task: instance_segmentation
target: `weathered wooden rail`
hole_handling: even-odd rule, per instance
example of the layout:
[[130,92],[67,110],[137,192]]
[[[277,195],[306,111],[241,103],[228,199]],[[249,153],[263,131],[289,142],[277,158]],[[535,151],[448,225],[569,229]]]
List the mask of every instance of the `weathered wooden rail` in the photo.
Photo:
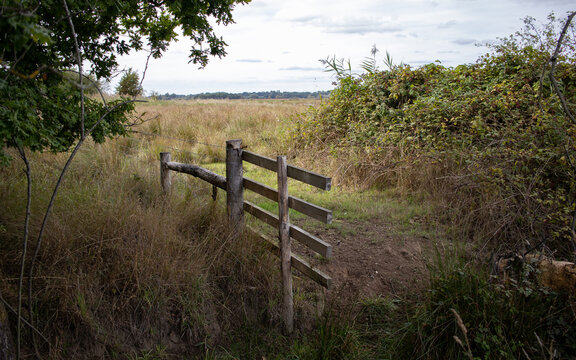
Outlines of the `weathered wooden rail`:
[[[325,190],[330,190],[331,186],[330,178],[287,164],[285,156],[278,156],[276,160],[243,150],[241,140],[228,140],[226,144],[226,177],[195,165],[172,162],[170,153],[160,153],[161,183],[165,192],[169,192],[171,187],[171,178],[170,171],[185,173],[199,178],[213,185],[213,197],[215,198],[216,188],[226,190],[228,222],[235,236],[240,236],[244,228],[244,211],[278,230],[278,242],[264,235],[257,234],[268,246],[270,250],[280,257],[283,288],[283,314],[286,332],[291,333],[293,329],[293,308],[291,267],[293,267],[328,290],[331,286],[331,278],[291,251],[291,238],[295,239],[323,257],[330,258],[332,254],[332,246],[321,239],[290,223],[289,218],[289,207],[319,221],[329,224],[333,221],[331,211],[288,194],[288,177]],[[278,190],[274,189],[243,176],[243,160],[277,173],[278,181]],[[244,188],[279,203],[278,215],[269,212],[244,199]]]

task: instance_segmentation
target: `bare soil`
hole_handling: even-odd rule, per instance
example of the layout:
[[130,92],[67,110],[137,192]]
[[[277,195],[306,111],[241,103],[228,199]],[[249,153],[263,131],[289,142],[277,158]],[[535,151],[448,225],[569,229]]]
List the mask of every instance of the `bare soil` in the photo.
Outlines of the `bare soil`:
[[[330,243],[333,248],[331,260],[314,259],[312,264],[332,278],[332,287],[327,293],[327,301],[343,305],[351,305],[363,300],[381,297],[394,297],[423,289],[427,280],[427,263],[433,247],[430,239],[424,236],[400,235],[394,230],[394,226],[382,219],[374,219],[367,221],[339,221],[339,227],[315,232],[317,236]],[[304,252],[303,248],[299,247],[294,252]]]

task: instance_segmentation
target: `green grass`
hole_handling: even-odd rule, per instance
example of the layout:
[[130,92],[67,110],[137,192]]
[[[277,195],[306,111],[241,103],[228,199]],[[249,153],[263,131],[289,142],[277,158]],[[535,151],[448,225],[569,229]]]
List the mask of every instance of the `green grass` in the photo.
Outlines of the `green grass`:
[[[402,199],[390,193],[375,189],[371,189],[363,191],[351,191],[334,185],[330,191],[325,191],[289,178],[289,194],[333,211],[334,219],[365,221],[384,216],[393,223],[398,224],[404,223],[414,225],[414,220],[423,219],[430,216],[431,210],[429,205],[413,199]],[[277,187],[276,173],[244,162],[244,176],[252,179],[273,188]],[[247,200],[256,202],[256,204],[270,211],[275,209],[271,200],[265,199],[247,190],[245,196]],[[222,175],[225,175],[225,163],[211,163],[202,165],[211,170]],[[315,169],[307,169],[313,171]]]

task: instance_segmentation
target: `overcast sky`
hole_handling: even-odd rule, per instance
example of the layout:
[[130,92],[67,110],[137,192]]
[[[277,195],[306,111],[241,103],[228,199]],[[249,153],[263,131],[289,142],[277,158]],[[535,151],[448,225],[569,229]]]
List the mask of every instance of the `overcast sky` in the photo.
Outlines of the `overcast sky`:
[[[217,32],[228,43],[227,56],[221,59],[213,57],[206,68],[199,70],[196,65],[188,63],[190,43],[183,39],[173,44],[162,59],[151,59],[143,85],[147,92],[186,94],[221,91],[232,92],[280,90],[285,91],[315,91],[332,89],[332,79],[318,60],[333,56],[350,60],[354,68],[358,68],[361,61],[368,56],[374,44],[380,51],[377,55],[378,66],[384,67],[385,50],[389,52],[395,61],[417,66],[439,60],[445,66],[472,63],[488,50],[475,45],[509,35],[522,28],[524,16],[531,16],[544,23],[551,10],[564,19],[567,11],[576,11],[576,2],[572,0],[291,0],[254,0],[247,5],[239,6],[233,11],[235,24],[218,28]],[[122,58],[121,67],[131,67],[143,73],[147,54],[141,53]]]

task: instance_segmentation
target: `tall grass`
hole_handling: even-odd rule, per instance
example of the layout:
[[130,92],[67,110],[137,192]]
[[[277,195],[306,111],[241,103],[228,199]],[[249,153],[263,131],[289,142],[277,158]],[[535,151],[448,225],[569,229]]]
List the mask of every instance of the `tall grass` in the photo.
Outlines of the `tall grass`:
[[[244,324],[268,322],[272,327],[279,322],[275,307],[268,306],[277,302],[274,259],[247,235],[238,242],[233,242],[225,225],[225,212],[221,202],[211,200],[211,188],[204,182],[182,175],[174,175],[174,190],[171,195],[162,194],[159,179],[159,152],[177,149],[175,161],[212,162],[224,155],[223,148],[227,138],[243,138],[249,147],[264,149],[267,141],[276,143],[274,130],[290,114],[303,108],[303,104],[295,102],[258,104],[249,102],[221,103],[207,102],[145,104],[139,109],[145,118],[154,118],[136,128],[141,132],[163,136],[135,134],[130,137],[111,140],[102,145],[86,144],[69,170],[51,216],[36,266],[37,270],[33,283],[32,299],[26,299],[26,308],[31,307],[37,328],[50,340],[48,345],[39,340],[40,351],[51,358],[78,358],[132,356],[155,353],[195,356],[220,343],[226,343],[226,334]],[[2,254],[0,289],[5,300],[14,304],[25,201],[25,180],[21,164],[14,160],[9,167],[0,169],[0,196],[4,210],[0,214],[0,247]],[[66,154],[31,154],[33,170],[32,236],[38,233],[41,217]],[[31,334],[26,333],[26,350],[31,351]],[[193,141],[222,146],[222,149],[198,143]]]
[[491,275],[485,264],[479,264],[460,254],[439,254],[442,258],[437,260],[431,271],[431,282],[429,290],[420,303],[409,312],[405,324],[393,338],[387,341],[383,348],[395,358],[464,359],[572,358],[575,350],[576,330],[571,295],[555,293],[536,283],[537,270],[528,263],[520,265],[515,275],[507,282]]
[[279,148],[284,142],[278,137],[283,137],[282,130],[291,117],[305,110],[307,106],[314,104],[317,100],[287,100],[263,101],[235,100],[231,101],[211,100],[193,101],[152,102],[138,105],[138,111],[144,113],[143,118],[151,120],[144,124],[143,128],[149,132],[159,135],[181,139],[189,142],[180,142],[177,146],[184,147],[190,152],[204,156],[204,161],[209,162],[223,158],[224,152],[213,145],[225,147],[225,141],[231,139],[242,139],[244,144],[251,151],[263,153],[267,155],[277,155]]
[[[162,194],[159,178],[159,151],[170,151],[175,161],[190,162],[223,171],[224,144],[226,139],[241,138],[248,149],[270,156],[287,153],[291,163],[336,176],[336,186],[346,185],[348,193],[321,199],[318,193],[310,192],[309,199],[341,212],[346,219],[366,220],[385,212],[396,230],[415,212],[434,222],[435,208],[427,204],[415,204],[419,199],[412,189],[438,187],[437,192],[450,195],[434,205],[463,207],[471,199],[449,191],[454,184],[448,176],[453,165],[445,163],[419,165],[395,163],[399,152],[407,159],[422,161],[401,146],[390,149],[390,157],[370,164],[368,154],[354,149],[338,154],[324,144],[304,149],[285,137],[292,118],[310,105],[304,101],[194,101],[145,103],[137,107],[147,121],[133,129],[140,132],[99,145],[89,143],[79,153],[68,174],[50,220],[38,261],[32,301],[25,304],[32,307],[36,326],[50,340],[48,345],[37,339],[43,356],[56,359],[109,358],[151,359],[185,358],[230,359],[240,358],[313,359],[458,359],[473,356],[481,358],[519,358],[525,353],[532,358],[550,358],[550,350],[566,355],[575,350],[574,318],[570,298],[550,292],[535,283],[533,269],[526,269],[512,283],[496,283],[484,266],[476,266],[466,254],[443,252],[431,266],[429,291],[407,297],[363,299],[353,307],[360,312],[330,313],[315,318],[308,289],[298,290],[296,300],[299,327],[296,338],[281,337],[277,262],[249,235],[233,243],[226,228],[222,194],[213,202],[210,185],[183,174],[173,174],[173,193]],[[15,302],[25,201],[25,179],[20,162],[15,161],[0,170],[0,193],[3,209],[0,213],[0,293],[10,304]],[[34,178],[31,233],[35,233],[65,156],[46,153],[31,155]],[[383,203],[391,192],[410,198],[398,206]],[[391,189],[385,193],[376,188],[358,195],[353,191],[376,183]],[[31,342],[25,343],[25,351],[32,352]],[[260,176],[257,170],[247,168],[248,173]],[[294,194],[304,191],[294,183]],[[462,318],[461,327],[451,308]],[[269,175],[263,182],[274,182]],[[32,336],[26,328],[25,339]]]

